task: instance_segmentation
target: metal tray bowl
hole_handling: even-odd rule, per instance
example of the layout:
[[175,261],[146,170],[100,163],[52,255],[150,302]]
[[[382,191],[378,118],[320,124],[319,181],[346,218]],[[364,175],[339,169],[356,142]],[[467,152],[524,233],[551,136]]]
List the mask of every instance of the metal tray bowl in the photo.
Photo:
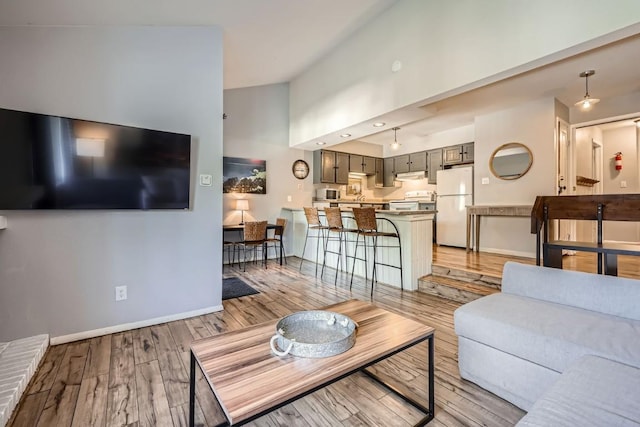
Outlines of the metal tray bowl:
[[288,354],[301,357],[318,358],[333,356],[345,352],[355,344],[357,324],[347,316],[336,312],[316,310],[296,312],[283,318],[276,324],[276,333],[271,340],[272,351],[277,355],[282,357]]

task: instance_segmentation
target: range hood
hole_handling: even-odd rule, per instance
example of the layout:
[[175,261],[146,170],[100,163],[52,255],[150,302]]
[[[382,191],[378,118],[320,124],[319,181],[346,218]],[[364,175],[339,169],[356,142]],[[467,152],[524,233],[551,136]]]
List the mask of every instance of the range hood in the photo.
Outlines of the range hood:
[[417,172],[398,173],[395,179],[395,180],[400,181],[409,181],[414,180],[425,179],[426,177],[425,172],[423,171],[419,171]]

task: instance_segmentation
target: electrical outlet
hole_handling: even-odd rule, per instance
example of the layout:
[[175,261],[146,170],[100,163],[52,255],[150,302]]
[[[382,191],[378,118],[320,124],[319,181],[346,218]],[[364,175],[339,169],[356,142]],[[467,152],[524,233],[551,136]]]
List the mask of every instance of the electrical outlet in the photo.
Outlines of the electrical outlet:
[[289,195],[287,197],[287,202],[292,202],[292,197],[293,196]]
[[620,187],[623,188],[627,188],[627,181],[623,180],[621,181],[620,182]]
[[119,301],[126,300],[127,298],[127,286],[116,286],[115,289],[115,301]]
[[212,175],[206,174],[200,174],[200,186],[212,186]]

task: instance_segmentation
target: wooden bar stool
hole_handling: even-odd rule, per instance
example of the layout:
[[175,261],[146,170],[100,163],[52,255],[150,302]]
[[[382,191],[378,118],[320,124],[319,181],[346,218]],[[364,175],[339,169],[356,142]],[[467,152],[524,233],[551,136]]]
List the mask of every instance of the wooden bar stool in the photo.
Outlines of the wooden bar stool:
[[[307,227],[300,266],[300,272],[304,261],[304,256],[307,244],[309,238],[316,238],[316,267],[315,274],[317,277],[319,247],[320,241],[322,241],[323,247],[323,251],[326,249],[325,234],[329,227],[321,223],[319,216],[318,209],[314,207],[304,207],[305,216],[307,221]],[[310,231],[315,232],[310,235]]]
[[[324,270],[326,263],[328,253],[337,255],[336,265],[335,267],[336,273],[334,281],[334,285],[337,285],[338,271],[341,271],[340,268],[343,256],[343,246],[346,250],[346,233],[352,232],[353,234],[358,230],[345,228],[343,224],[340,208],[336,207],[324,208],[328,229],[326,235],[326,241],[323,264],[321,271],[321,279],[323,276]],[[329,249],[329,246],[331,241],[338,242],[338,247],[337,251]],[[337,237],[332,237],[331,233],[337,234]]]
[[[400,279],[401,289],[403,289],[402,272],[402,255],[400,235],[397,228],[393,222],[385,218],[377,219],[375,213],[375,208],[353,208],[354,217],[358,228],[354,253],[354,261],[352,267],[350,286],[350,290],[353,283],[353,276],[355,268],[355,260],[365,261],[365,281],[368,281],[367,274],[368,267],[367,254],[368,249],[371,248],[373,252],[373,262],[371,288],[371,297],[373,296],[374,284],[377,280],[376,270],[378,265],[395,268],[400,270]],[[399,265],[395,265],[383,263],[377,261],[377,252],[379,248],[398,249],[399,253]],[[394,232],[379,231],[377,221],[384,221],[392,226]],[[364,250],[364,255],[362,259],[357,256],[361,236],[362,238],[362,247]],[[390,239],[397,239],[397,244],[386,244]]]

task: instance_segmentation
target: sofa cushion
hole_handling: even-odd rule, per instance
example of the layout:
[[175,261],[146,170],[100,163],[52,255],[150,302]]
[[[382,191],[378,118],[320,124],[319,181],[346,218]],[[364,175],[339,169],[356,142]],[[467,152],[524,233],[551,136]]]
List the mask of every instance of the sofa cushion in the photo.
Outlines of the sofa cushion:
[[632,319],[640,320],[640,280],[631,279],[551,268],[522,264],[514,262],[508,262],[504,264],[502,283],[502,292],[563,304]]
[[585,356],[566,370],[553,386],[536,401],[530,411],[517,425],[521,427],[627,426],[640,427],[640,369],[595,356]]
[[640,366],[640,321],[623,318],[525,297],[501,293],[488,296],[463,305],[454,312],[456,334],[563,373],[569,365],[584,355],[589,354],[597,355],[635,366]]

